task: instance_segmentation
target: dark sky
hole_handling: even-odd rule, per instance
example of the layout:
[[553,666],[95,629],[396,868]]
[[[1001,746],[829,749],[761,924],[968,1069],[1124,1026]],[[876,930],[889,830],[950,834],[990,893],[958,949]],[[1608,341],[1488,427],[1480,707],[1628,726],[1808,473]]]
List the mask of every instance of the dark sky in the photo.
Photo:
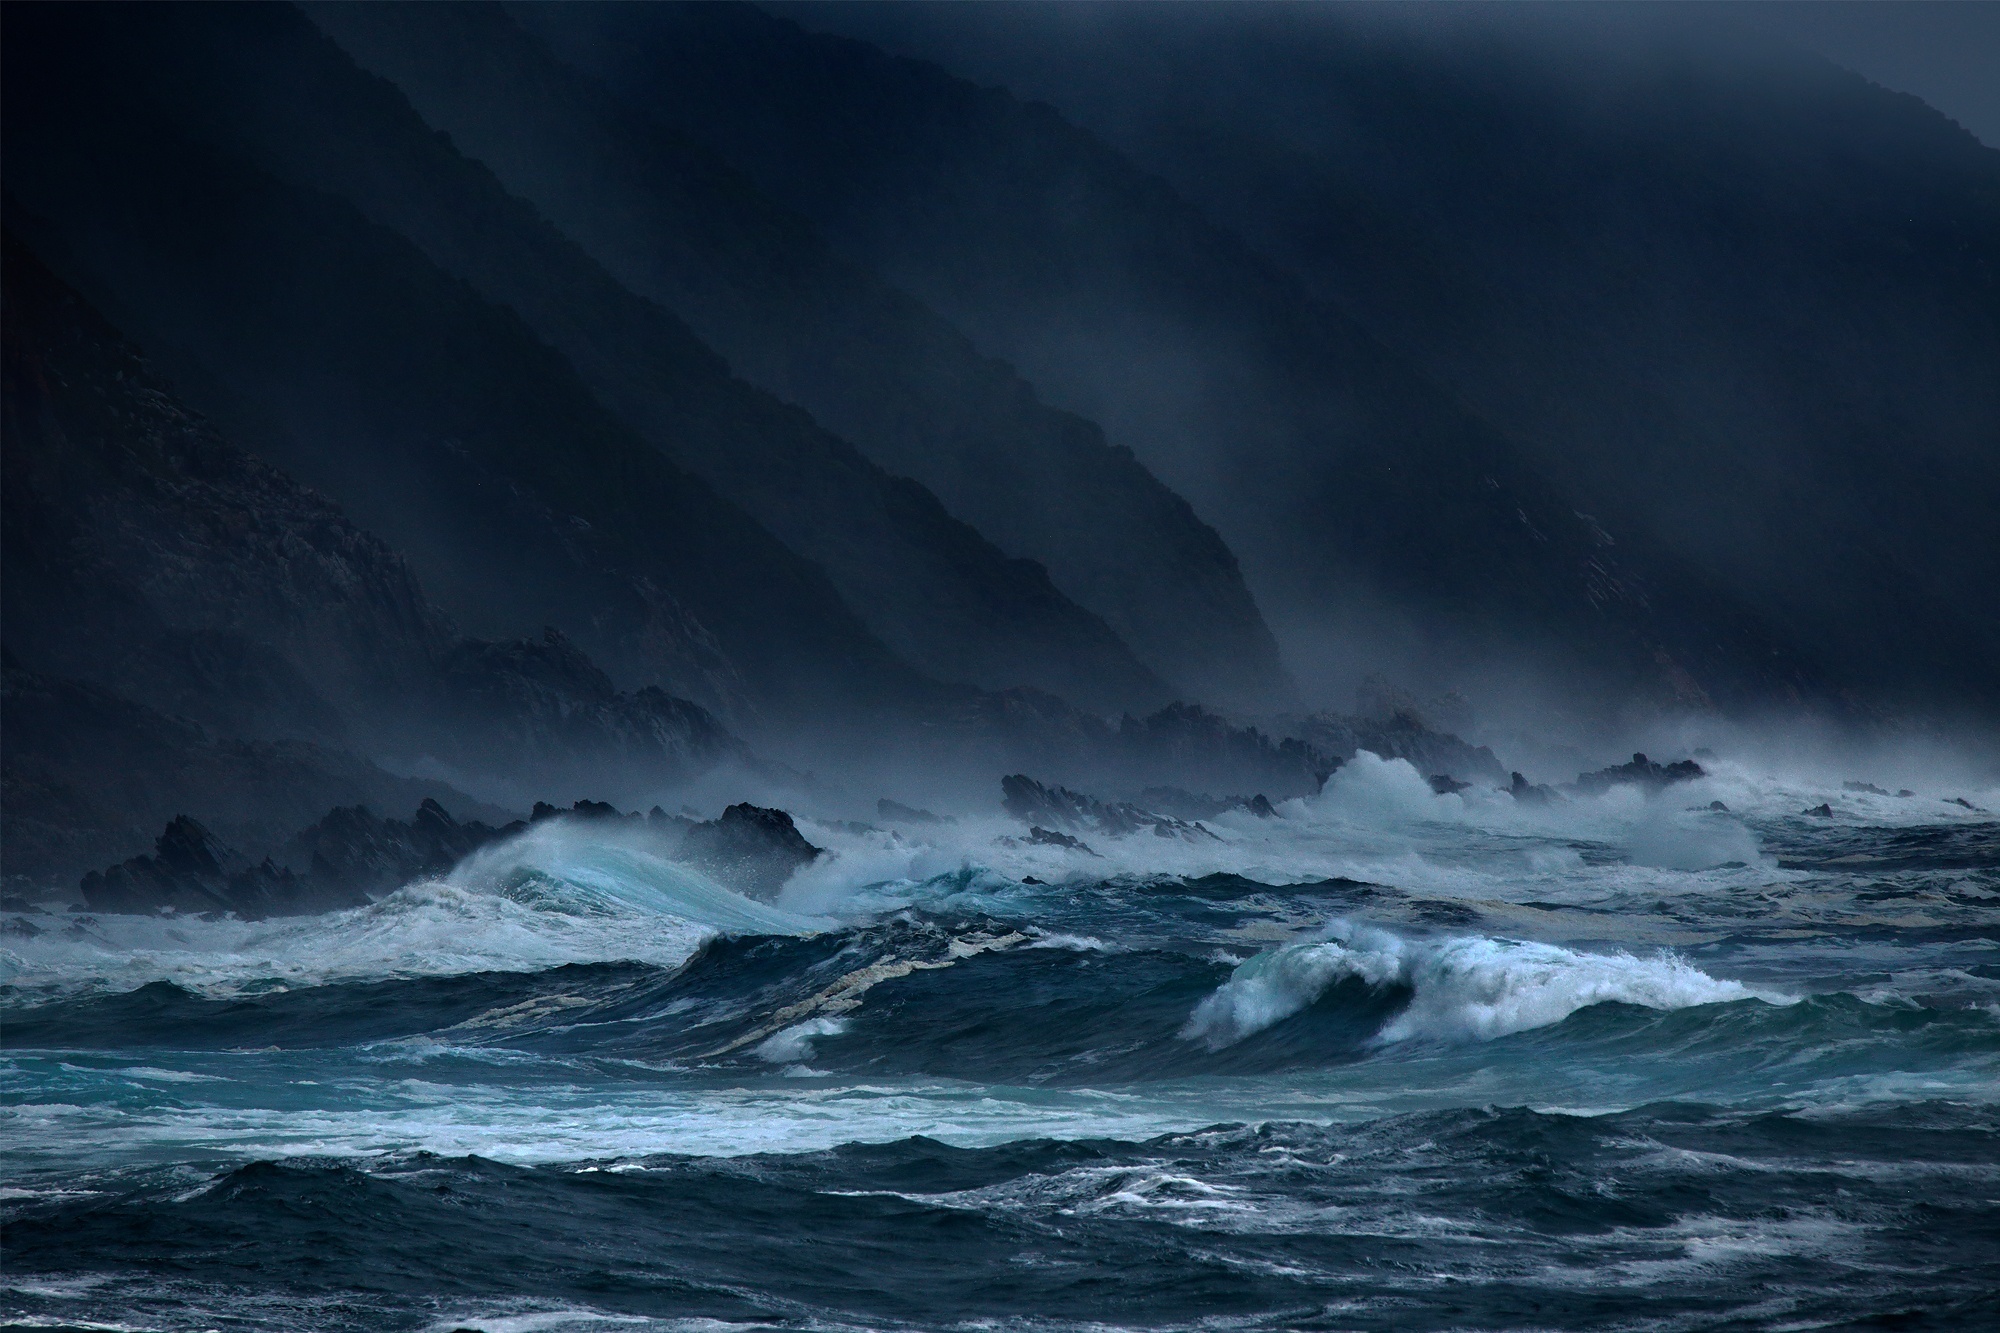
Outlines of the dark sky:
[[2000,4],[1984,0],[1850,0],[1758,0],[1717,6],[1741,20],[1787,38],[1892,89],[1914,94],[1963,125],[1989,146],[2000,147]]

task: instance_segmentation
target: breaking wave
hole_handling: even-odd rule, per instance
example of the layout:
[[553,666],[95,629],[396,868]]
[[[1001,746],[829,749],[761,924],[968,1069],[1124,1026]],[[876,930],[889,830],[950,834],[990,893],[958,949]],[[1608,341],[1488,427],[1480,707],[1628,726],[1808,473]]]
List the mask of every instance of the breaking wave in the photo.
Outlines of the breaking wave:
[[1556,1023],[1591,1005],[1616,1002],[1665,1011],[1754,998],[1777,1002],[1783,998],[1712,977],[1671,954],[1642,959],[1627,953],[1591,954],[1547,944],[1474,936],[1416,939],[1340,921],[1321,938],[1285,945],[1247,960],[1190,1015],[1182,1034],[1218,1051],[1303,1011],[1339,982],[1354,980],[1374,989],[1407,991],[1408,1003],[1378,1032],[1377,1041],[1488,1039]]

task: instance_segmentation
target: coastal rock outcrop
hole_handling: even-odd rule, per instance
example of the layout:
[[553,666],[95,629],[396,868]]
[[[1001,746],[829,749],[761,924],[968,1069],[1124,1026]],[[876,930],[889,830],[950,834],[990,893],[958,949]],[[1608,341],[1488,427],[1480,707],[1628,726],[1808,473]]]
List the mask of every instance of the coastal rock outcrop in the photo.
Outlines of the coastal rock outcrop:
[[138,856],[83,878],[80,888],[86,905],[93,911],[112,913],[149,913],[165,910],[194,913],[229,912],[250,920],[365,905],[367,895],[306,881],[268,858],[254,865],[196,821],[182,815],[170,822],[156,841],[154,854]]
[[741,803],[729,806],[719,819],[696,824],[687,830],[680,843],[679,856],[720,881],[755,897],[772,898],[794,872],[818,859],[825,850],[812,844],[798,831],[790,814],[782,810]]
[[338,806],[259,862],[231,847],[196,819],[177,815],[155,841],[155,851],[85,875],[79,885],[86,905],[93,911],[111,913],[228,912],[247,920],[314,913],[362,906],[419,878],[442,875],[475,850],[525,827],[518,821],[498,828],[478,821],[459,822],[437,801],[426,797],[408,822],[378,817],[365,805]]
[[1128,803],[1106,803],[1088,795],[1059,786],[1044,785],[1024,775],[1016,774],[1002,778],[1003,806],[1007,813],[1038,831],[1067,830],[1074,832],[1092,831],[1111,836],[1122,836],[1151,830],[1157,836],[1193,839],[1214,837],[1198,823],[1160,815]]
[[1320,713],[1288,720],[1287,731],[1338,765],[1364,749],[1384,759],[1403,759],[1424,775],[1437,774],[1470,784],[1505,786],[1510,775],[1489,747],[1472,745],[1453,733],[1434,730],[1422,715],[1403,708],[1386,715]]
[[1554,789],[1547,785],[1530,783],[1522,773],[1515,771],[1510,773],[1510,785],[1503,789],[1521,805],[1545,805],[1558,798]]
[[1652,761],[1643,753],[1635,753],[1629,763],[1579,775],[1574,784],[1576,791],[1594,795],[1601,794],[1618,785],[1637,785],[1656,792],[1675,783],[1706,777],[1706,771],[1692,758],[1665,765]]
[[1241,810],[1260,818],[1275,817],[1276,811],[1271,801],[1261,793],[1251,797],[1235,796],[1219,798],[1170,786],[1148,787],[1140,793],[1140,799],[1147,809],[1178,819],[1190,822],[1215,818],[1224,813]]
[[377,817],[365,806],[340,807],[294,837],[278,855],[288,866],[303,867],[304,878],[318,897],[366,901],[420,878],[444,874],[470,853],[523,827],[518,821],[498,828],[476,821],[458,822],[437,800],[425,799],[408,822]]

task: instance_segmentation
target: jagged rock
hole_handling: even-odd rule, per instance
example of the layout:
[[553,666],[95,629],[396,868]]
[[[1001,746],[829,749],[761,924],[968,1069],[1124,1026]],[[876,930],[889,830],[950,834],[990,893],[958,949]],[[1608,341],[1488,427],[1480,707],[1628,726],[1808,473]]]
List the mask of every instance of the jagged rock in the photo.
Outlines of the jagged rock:
[[1338,764],[1338,757],[1323,753],[1304,737],[1273,738],[1254,727],[1239,727],[1196,704],[1176,703],[1142,719],[1126,716],[1120,721],[1118,739],[1127,764],[1133,771],[1188,776],[1223,789],[1279,791],[1281,798],[1316,793]]
[[1262,794],[1247,798],[1240,796],[1218,798],[1169,786],[1148,787],[1140,793],[1140,798],[1147,808],[1177,819],[1188,821],[1211,819],[1233,810],[1244,810],[1260,818],[1274,817],[1276,812],[1270,800]]
[[85,902],[92,911],[119,913],[151,913],[166,909],[182,912],[232,912],[247,920],[365,905],[368,897],[333,885],[321,886],[302,880],[289,868],[275,865],[269,857],[253,866],[242,854],[222,844],[200,823],[184,815],[171,821],[156,841],[154,855],[131,858],[102,872],[87,873],[80,885]]
[[1018,773],[1002,779],[1003,807],[1010,815],[1032,826],[1049,824],[1078,831],[1095,831],[1115,837],[1148,830],[1161,837],[1214,838],[1201,824],[1159,815],[1127,803],[1104,803],[1093,797],[1058,786],[1047,786]]
[[1834,813],[1829,803],[1822,803],[1821,805],[1801,811],[1803,815],[1810,817],[1831,818]]
[[[620,811],[613,804],[580,798],[567,809],[542,801],[535,801],[527,823],[533,824],[559,817],[566,817],[590,821],[638,821],[650,817]],[[654,810],[662,818],[669,818],[655,805]]]
[[220,741],[185,719],[166,716],[91,684],[29,672],[9,660],[0,681],[0,808],[8,892],[40,894],[56,884],[74,886],[80,875],[147,852],[164,824],[180,814],[191,814],[225,843],[258,858],[334,807],[361,803],[376,809],[410,809],[430,797],[502,822],[506,815],[438,782],[395,776],[355,756],[301,741]]
[[787,812],[741,803],[729,806],[718,820],[696,824],[688,829],[681,842],[679,856],[724,883],[755,897],[772,898],[791,875],[823,854],[823,850],[806,841]]
[[1892,795],[1887,790],[1866,781],[1855,781],[1851,780],[1843,782],[1843,791],[1886,796]]
[[1070,835],[1037,826],[1031,826],[1027,840],[1030,844],[1055,846],[1071,850],[1076,850],[1092,856],[1099,856],[1094,850],[1080,840]]
[[1458,781],[1447,774],[1434,774],[1427,778],[1427,783],[1435,794],[1442,795],[1453,794],[1471,788],[1471,783]]
[[886,823],[894,823],[933,826],[955,824],[955,820],[946,816],[941,816],[927,810],[908,806],[887,798],[880,798],[877,804],[879,819]]
[[1287,720],[1287,729],[1324,757],[1330,771],[1363,749],[1386,759],[1404,759],[1421,773],[1442,773],[1461,781],[1498,786],[1506,780],[1508,773],[1488,746],[1473,746],[1456,735],[1432,730],[1419,714],[1399,710],[1389,716],[1345,716],[1328,712]]
[[1557,798],[1553,789],[1545,784],[1534,784],[1529,782],[1522,773],[1515,771],[1510,773],[1510,786],[1504,789],[1519,803],[1526,805],[1545,805]]
[[1947,798],[1947,803],[1955,804],[1973,812],[1982,813],[1988,813],[1985,809],[1973,804],[1963,797]]
[[1578,791],[1588,794],[1601,794],[1618,785],[1639,785],[1656,791],[1672,784],[1706,776],[1705,770],[1691,758],[1663,766],[1649,760],[1644,753],[1635,753],[1630,763],[1579,775],[1574,785]]
[[1707,807],[1708,811],[1715,812],[1726,813],[1730,810],[1725,803],[1719,800],[1712,800]]
[[521,829],[519,821],[498,829],[476,821],[459,823],[435,800],[425,799],[409,822],[378,818],[366,806],[339,807],[288,842],[280,854],[291,866],[303,866],[314,892],[357,896],[362,900],[393,891],[417,879],[442,874],[477,849]]

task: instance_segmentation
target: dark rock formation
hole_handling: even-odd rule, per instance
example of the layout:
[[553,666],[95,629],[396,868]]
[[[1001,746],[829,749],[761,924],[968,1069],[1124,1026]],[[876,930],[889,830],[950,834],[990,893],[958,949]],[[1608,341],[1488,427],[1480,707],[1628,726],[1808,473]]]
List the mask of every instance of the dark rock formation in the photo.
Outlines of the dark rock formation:
[[437,801],[426,797],[409,822],[377,817],[364,805],[338,807],[288,840],[276,853],[255,864],[190,817],[176,816],[156,841],[154,852],[84,876],[80,887],[90,910],[117,913],[230,911],[245,919],[304,914],[360,906],[418,879],[442,875],[473,851],[524,828],[519,821],[497,828],[477,821],[459,822]]
[[1118,739],[1127,761],[1134,771],[1199,777],[1204,783],[1223,789],[1276,791],[1280,798],[1315,793],[1338,763],[1304,739],[1275,738],[1254,727],[1241,727],[1197,704],[1178,703],[1143,718],[1124,717],[1119,724]]
[[1198,823],[1160,815],[1127,803],[1104,803],[1093,797],[1058,786],[1048,786],[1018,773],[1002,778],[1003,806],[1008,814],[1032,826],[1046,826],[1118,836],[1149,831],[1160,837],[1210,838],[1214,837]]
[[1635,753],[1629,763],[1579,775],[1573,787],[1580,792],[1594,795],[1601,794],[1618,785],[1638,785],[1655,792],[1678,782],[1693,780],[1706,776],[1705,770],[1694,760],[1688,759],[1665,765],[1650,761],[1644,753]]
[[435,800],[425,799],[409,822],[378,818],[366,806],[339,807],[288,842],[278,855],[283,862],[301,871],[316,895],[370,898],[390,892],[417,879],[444,874],[471,852],[523,828],[519,821],[497,828],[475,821],[459,823]]
[[1433,774],[1427,778],[1427,782],[1434,794],[1447,795],[1469,789],[1473,784],[1456,780],[1447,774]]
[[1518,803],[1526,805],[1546,805],[1556,798],[1556,794],[1552,788],[1545,784],[1531,784],[1522,773],[1515,771],[1510,773],[1510,785],[1505,789]]
[[440,782],[399,777],[353,755],[303,741],[249,741],[218,739],[186,720],[171,718],[96,686],[28,671],[9,660],[0,682],[0,850],[10,891],[40,890],[144,851],[163,824],[189,810],[223,842],[260,857],[337,805],[410,810],[429,798],[463,812],[504,823],[508,815]]
[[1144,789],[1139,798],[1146,808],[1171,817],[1189,822],[1215,818],[1221,814],[1236,810],[1244,810],[1260,818],[1275,817],[1276,811],[1269,799],[1261,794],[1246,798],[1241,796],[1218,798],[1169,786],[1157,786]]
[[794,872],[817,859],[824,851],[805,840],[786,811],[741,803],[729,806],[719,819],[693,825],[681,839],[678,856],[723,883],[755,897],[772,898]]
[[1079,851],[1092,856],[1100,856],[1085,843],[1071,835],[1037,826],[1031,826],[1026,840],[1029,844],[1053,846],[1069,850]]
[[156,841],[153,855],[137,857],[84,877],[80,886],[86,905],[93,911],[120,913],[151,913],[166,909],[181,912],[231,912],[245,919],[300,914],[365,905],[369,900],[365,893],[302,879],[268,858],[254,865],[193,820],[181,815],[170,822]]
[[1889,791],[1869,782],[1849,780],[1842,783],[1843,791],[1884,796],[1892,795]]
[[1828,818],[1833,817],[1834,813],[1829,803],[1823,803],[1817,807],[1809,808],[1801,812],[1805,816],[1811,817]]
[[1948,803],[1954,804],[1976,813],[1988,813],[1983,807],[1978,807],[1962,797],[1948,798]]
[[1327,712],[1283,720],[1283,727],[1336,766],[1364,749],[1385,759],[1404,759],[1423,774],[1442,773],[1463,782],[1500,786],[1508,780],[1508,772],[1488,747],[1471,745],[1455,735],[1432,730],[1423,717],[1406,709],[1385,716],[1345,715]]
[[1063,784],[1124,791],[1165,784],[1191,789],[1262,792],[1275,801],[1316,793],[1339,761],[1298,737],[1276,737],[1254,726],[1239,725],[1198,705],[1179,703],[1141,718],[1126,715],[1115,726],[1054,696],[1027,688],[978,695],[939,724],[996,757],[1004,769],[1035,771]]

